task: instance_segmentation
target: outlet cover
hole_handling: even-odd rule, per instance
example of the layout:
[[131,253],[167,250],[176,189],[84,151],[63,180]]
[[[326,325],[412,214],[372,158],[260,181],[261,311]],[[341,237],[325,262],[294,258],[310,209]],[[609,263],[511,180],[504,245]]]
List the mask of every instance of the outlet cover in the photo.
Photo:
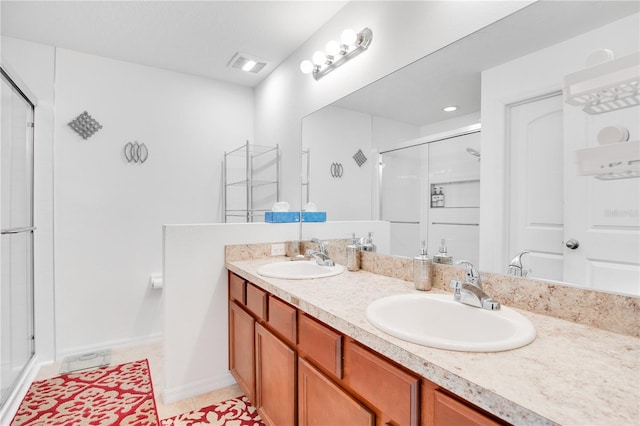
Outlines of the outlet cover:
[[285,255],[285,246],[284,242],[279,244],[272,244],[271,247],[271,254],[272,256],[276,256]]

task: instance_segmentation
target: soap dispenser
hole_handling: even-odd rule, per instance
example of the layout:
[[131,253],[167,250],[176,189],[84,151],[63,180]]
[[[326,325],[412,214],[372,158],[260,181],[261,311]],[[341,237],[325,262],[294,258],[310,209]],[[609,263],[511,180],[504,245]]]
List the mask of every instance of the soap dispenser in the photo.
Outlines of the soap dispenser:
[[423,241],[418,254],[413,260],[413,278],[415,287],[417,290],[426,291],[431,290],[432,286],[432,260],[427,255],[427,249],[424,241]]
[[446,241],[445,239],[441,239],[441,244],[439,250],[437,254],[433,256],[433,263],[446,264],[452,264],[452,256],[448,255],[447,250]]
[[372,237],[373,233],[369,232],[367,237],[362,239],[362,241],[360,245],[360,249],[363,251],[370,252],[376,252],[376,246],[373,242]]
[[360,246],[354,232],[352,235],[351,243],[346,246],[346,265],[348,271],[356,271],[360,270]]

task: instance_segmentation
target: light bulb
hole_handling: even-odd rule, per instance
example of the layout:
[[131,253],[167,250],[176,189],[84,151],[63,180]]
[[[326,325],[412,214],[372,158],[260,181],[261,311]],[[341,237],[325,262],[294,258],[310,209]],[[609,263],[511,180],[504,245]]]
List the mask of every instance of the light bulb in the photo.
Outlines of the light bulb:
[[304,74],[308,74],[312,72],[314,68],[314,64],[309,60],[303,60],[300,65],[300,69]]
[[313,63],[316,65],[322,65],[326,62],[326,58],[325,54],[321,51],[317,51],[313,54],[312,59]]
[[341,49],[340,45],[337,41],[333,40],[332,40],[328,42],[326,46],[326,50],[327,54],[333,57],[334,57],[340,53]]
[[456,106],[448,106],[443,108],[443,110],[446,112],[451,112],[456,111],[458,107]]
[[354,30],[350,29],[346,29],[342,32],[341,36],[341,40],[344,45],[350,46],[354,44],[357,40],[357,35]]

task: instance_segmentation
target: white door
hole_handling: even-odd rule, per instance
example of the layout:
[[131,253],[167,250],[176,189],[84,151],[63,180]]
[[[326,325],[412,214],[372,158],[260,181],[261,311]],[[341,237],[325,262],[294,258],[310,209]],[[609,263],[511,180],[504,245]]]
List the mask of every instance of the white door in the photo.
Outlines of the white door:
[[575,150],[598,146],[597,136],[601,129],[610,126],[622,126],[628,129],[631,141],[637,141],[640,137],[640,107],[633,107],[597,115],[589,115],[580,108],[565,105],[565,188],[567,201],[565,215],[565,242],[573,240],[579,244],[575,249],[564,247],[565,281],[585,284],[591,288],[628,294],[640,295],[640,178],[631,178],[612,180],[599,180],[592,176],[579,176]]
[[630,141],[640,138],[640,124],[638,107],[596,115],[590,115],[575,107],[564,104],[560,92],[551,96],[528,100],[509,106],[510,166],[509,194],[510,202],[509,255],[513,256],[524,250],[532,251],[522,259],[526,269],[531,269],[529,277],[564,281],[595,289],[640,295],[640,178],[600,180],[590,176],[579,176],[575,150],[598,146],[597,135],[602,128],[615,125],[629,129]]
[[551,95],[527,100],[511,105],[508,109],[508,130],[510,151],[509,196],[510,201],[508,254],[512,257],[525,250],[530,252],[522,258],[526,269],[530,269],[529,277],[557,280],[563,280],[564,199],[563,182],[563,109],[561,92]]

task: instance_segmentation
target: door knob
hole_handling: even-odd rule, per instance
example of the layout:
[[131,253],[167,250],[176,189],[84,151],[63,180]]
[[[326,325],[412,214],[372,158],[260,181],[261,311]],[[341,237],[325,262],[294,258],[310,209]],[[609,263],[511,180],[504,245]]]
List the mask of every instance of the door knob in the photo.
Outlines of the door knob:
[[574,239],[569,239],[566,243],[566,247],[568,247],[570,249],[574,250],[578,248],[580,244],[579,241],[578,241]]

